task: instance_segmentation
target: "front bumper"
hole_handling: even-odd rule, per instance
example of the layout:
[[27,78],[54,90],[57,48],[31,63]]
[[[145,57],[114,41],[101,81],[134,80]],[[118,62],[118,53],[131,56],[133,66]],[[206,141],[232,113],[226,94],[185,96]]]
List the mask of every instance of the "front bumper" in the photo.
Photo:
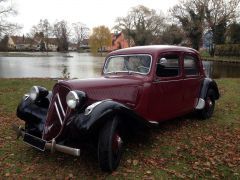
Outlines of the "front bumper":
[[70,147],[58,144],[57,145],[55,139],[53,139],[50,141],[46,141],[30,134],[25,132],[26,131],[22,128],[15,125],[12,125],[13,130],[16,132],[17,136],[17,138],[22,137],[24,142],[37,149],[42,151],[49,150],[53,153],[53,152],[57,151],[71,155],[76,156],[80,156],[80,149]]

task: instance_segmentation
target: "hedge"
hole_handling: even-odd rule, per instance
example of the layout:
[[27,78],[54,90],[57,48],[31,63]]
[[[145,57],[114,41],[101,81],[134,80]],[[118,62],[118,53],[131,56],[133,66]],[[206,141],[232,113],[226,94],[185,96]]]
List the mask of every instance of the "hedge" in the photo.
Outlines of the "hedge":
[[218,56],[240,56],[240,44],[224,44],[222,45],[216,45],[215,50],[215,55]]

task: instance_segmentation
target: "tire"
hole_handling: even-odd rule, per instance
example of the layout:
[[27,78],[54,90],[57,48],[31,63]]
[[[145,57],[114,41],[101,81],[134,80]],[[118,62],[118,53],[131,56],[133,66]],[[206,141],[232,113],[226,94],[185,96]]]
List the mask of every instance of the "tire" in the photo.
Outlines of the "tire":
[[107,121],[100,131],[99,135],[98,146],[98,155],[99,165],[102,170],[107,172],[111,172],[115,170],[118,166],[119,165],[122,153],[122,139],[120,135],[119,121],[118,117],[115,116],[112,120]]
[[201,110],[200,111],[200,117],[203,119],[208,119],[212,117],[214,111],[215,105],[215,93],[213,89],[209,89],[206,96],[205,101],[205,107]]

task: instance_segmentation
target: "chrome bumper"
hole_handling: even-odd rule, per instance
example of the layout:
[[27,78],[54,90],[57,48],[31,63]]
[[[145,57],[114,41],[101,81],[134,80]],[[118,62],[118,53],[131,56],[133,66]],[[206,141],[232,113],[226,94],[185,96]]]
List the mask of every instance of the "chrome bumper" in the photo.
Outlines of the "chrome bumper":
[[30,143],[26,143],[42,151],[49,150],[53,153],[53,152],[57,151],[68,154],[75,156],[80,156],[80,149],[74,148],[69,147],[67,146],[56,144],[55,140],[54,138],[51,142],[45,141],[37,137],[30,135],[25,132],[21,126],[19,127],[15,125],[12,125],[12,129],[16,132],[17,136],[17,138],[22,137],[23,137],[24,140],[25,135],[29,137],[33,137],[36,140],[42,141],[43,144],[44,142],[44,148],[42,149],[37,148],[37,147]]

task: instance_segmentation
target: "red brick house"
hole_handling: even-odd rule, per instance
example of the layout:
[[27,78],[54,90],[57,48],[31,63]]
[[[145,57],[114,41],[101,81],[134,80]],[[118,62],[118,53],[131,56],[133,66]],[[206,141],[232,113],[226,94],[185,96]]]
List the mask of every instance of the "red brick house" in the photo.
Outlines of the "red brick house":
[[115,33],[110,34],[112,35],[112,46],[107,48],[108,51],[112,51],[115,50],[129,47],[129,45],[128,40],[124,38],[124,34],[122,32],[118,33],[117,32]]

